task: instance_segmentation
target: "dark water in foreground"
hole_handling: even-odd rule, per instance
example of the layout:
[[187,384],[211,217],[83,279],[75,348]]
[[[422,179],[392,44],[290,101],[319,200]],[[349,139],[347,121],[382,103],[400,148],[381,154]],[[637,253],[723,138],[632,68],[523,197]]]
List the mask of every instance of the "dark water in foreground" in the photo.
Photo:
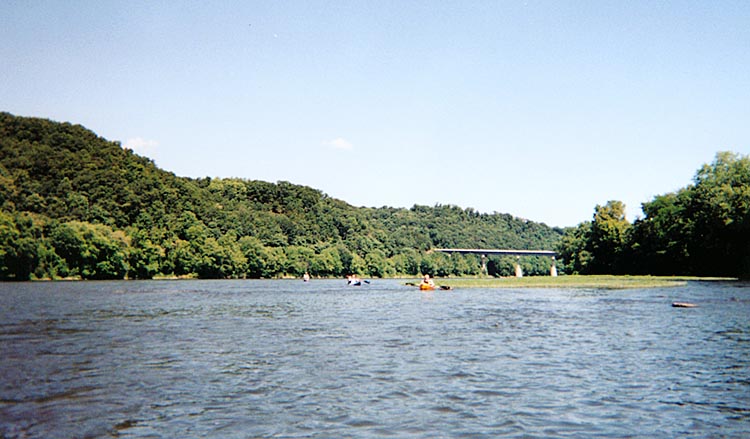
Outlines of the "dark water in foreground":
[[[0,438],[162,437],[167,438],[345,438],[349,437],[472,438],[597,438],[750,437],[750,285],[731,283],[693,283],[681,288],[623,291],[583,290],[461,290],[423,294],[393,281],[376,281],[360,288],[346,287],[342,281],[163,281],[0,284]],[[700,306],[692,309],[671,308],[672,301],[692,301]]]

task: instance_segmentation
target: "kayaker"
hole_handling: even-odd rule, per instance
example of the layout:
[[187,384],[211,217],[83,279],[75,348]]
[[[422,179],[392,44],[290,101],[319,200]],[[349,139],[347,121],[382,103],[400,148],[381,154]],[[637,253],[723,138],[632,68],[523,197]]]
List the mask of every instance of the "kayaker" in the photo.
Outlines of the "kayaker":
[[434,288],[435,286],[434,281],[431,279],[429,274],[425,274],[420,284],[420,287],[425,287]]
[[351,275],[347,275],[348,285],[355,286],[359,286],[361,285],[361,281],[357,275],[355,274]]

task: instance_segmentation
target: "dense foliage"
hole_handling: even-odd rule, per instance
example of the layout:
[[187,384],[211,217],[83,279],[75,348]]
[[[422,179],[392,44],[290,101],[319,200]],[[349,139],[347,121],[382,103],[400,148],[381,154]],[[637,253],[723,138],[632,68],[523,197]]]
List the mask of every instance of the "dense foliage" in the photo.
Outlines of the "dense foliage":
[[642,205],[644,217],[631,224],[625,220],[623,204],[615,200],[596,207],[593,220],[568,231],[561,241],[559,251],[569,272],[586,274],[623,273],[639,274],[717,276],[750,278],[750,157],[722,151],[711,164],[704,165],[697,173],[692,184],[674,193],[656,196],[653,200]]
[[[431,253],[431,248],[452,247],[551,249],[558,243],[563,231],[503,214],[485,214],[452,206],[415,206],[411,209],[381,208],[356,208],[311,188],[284,182],[272,183],[242,179],[182,178],[160,169],[151,161],[102,138],[81,126],[0,113],[0,280],[71,277],[89,279],[151,278],[155,276],[190,276],[220,278],[300,276],[307,271],[316,276],[342,276],[350,272],[368,276],[417,275],[424,272],[439,276],[478,274],[481,265],[477,257]],[[549,261],[542,258],[524,258],[521,264],[528,275],[548,273]],[[512,275],[513,260],[498,258],[488,264],[491,275]]]

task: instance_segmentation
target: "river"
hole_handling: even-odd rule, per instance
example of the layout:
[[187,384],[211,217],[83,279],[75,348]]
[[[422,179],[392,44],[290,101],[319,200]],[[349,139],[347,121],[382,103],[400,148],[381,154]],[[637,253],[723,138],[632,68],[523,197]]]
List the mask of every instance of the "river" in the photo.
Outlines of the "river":
[[[750,285],[730,282],[690,282],[685,287],[633,290],[522,289],[462,289],[422,293],[393,280],[375,280],[360,287],[347,287],[344,280],[292,281],[237,280],[233,281],[151,281],[0,283],[0,438],[380,438],[750,438]],[[672,308],[673,301],[694,302],[697,308]]]

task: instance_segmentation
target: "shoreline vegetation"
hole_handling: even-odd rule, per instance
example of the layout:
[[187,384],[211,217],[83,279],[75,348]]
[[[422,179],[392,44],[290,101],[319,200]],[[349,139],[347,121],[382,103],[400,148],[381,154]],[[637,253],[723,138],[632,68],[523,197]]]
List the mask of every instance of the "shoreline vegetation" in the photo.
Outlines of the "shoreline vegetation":
[[[427,273],[456,287],[502,288],[507,287],[632,288],[678,284],[685,279],[662,277],[680,275],[750,279],[750,157],[723,151],[697,172],[691,185],[641,204],[644,216],[631,223],[625,216],[625,204],[614,199],[595,207],[593,219],[568,228],[553,227],[504,213],[484,213],[451,205],[396,207],[356,207],[313,188],[282,181],[274,183],[238,178],[186,178],[158,168],[154,162],[81,126],[0,112],[0,281],[83,278],[93,280],[180,278],[227,279],[302,277],[306,273],[315,278],[340,278],[353,273],[373,279],[408,278]],[[568,275],[630,275],[635,277],[563,277],[551,280],[548,256],[446,253],[434,249],[545,250],[553,252],[558,273]],[[511,278],[520,268],[528,278]],[[489,277],[481,281],[464,281],[484,275]]]

